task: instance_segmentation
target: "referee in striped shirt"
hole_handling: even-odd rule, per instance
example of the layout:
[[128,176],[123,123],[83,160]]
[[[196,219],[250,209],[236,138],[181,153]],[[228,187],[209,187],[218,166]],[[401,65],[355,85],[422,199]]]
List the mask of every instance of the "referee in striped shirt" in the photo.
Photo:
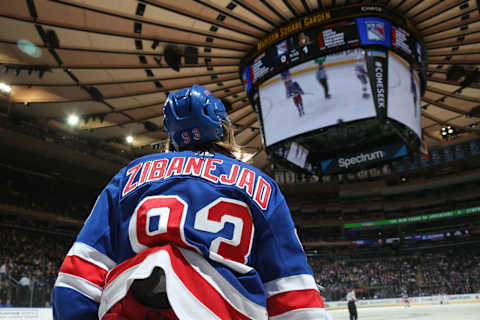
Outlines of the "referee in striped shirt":
[[357,320],[358,318],[356,306],[355,304],[356,298],[354,289],[352,289],[349,293],[348,291],[346,298],[348,306],[350,316],[350,320]]

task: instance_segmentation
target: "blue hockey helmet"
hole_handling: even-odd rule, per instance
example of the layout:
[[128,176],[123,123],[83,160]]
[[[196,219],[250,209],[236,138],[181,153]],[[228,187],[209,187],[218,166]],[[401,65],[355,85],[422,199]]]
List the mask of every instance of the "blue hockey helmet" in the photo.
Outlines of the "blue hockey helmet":
[[218,99],[208,90],[196,84],[189,88],[184,88],[176,92],[170,93],[164,105],[164,126],[167,131],[176,150],[181,150],[196,145],[208,142],[221,140],[224,133],[222,123],[223,119],[229,121],[226,110],[222,102]]

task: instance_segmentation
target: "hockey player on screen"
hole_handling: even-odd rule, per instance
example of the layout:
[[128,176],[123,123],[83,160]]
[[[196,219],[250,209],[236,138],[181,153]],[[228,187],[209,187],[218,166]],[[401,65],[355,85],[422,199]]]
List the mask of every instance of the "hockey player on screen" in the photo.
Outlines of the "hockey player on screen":
[[363,60],[360,56],[355,65],[355,72],[358,79],[360,80],[362,88],[362,96],[363,98],[367,98],[370,96],[367,92],[368,78],[368,74],[364,65]]
[[316,78],[320,84],[323,87],[325,98],[330,100],[331,96],[329,93],[328,80],[326,72],[323,63],[324,63],[324,59],[320,58],[315,60],[316,64],[317,62],[318,67],[316,71]]
[[324,305],[294,227],[287,204],[275,181],[258,169],[230,157],[236,149],[230,124],[223,104],[205,88],[195,85],[169,94],[164,107],[164,125],[169,135],[169,145],[166,152],[147,155],[133,161],[119,172],[102,191],[61,267],[53,292],[53,313],[56,320],[71,320],[179,319],[183,320],[306,319],[326,319]]
[[302,96],[304,92],[298,83],[290,78],[285,81],[286,91],[286,97],[289,98],[293,98],[293,101],[299,113],[300,117],[304,115],[305,115],[303,104]]

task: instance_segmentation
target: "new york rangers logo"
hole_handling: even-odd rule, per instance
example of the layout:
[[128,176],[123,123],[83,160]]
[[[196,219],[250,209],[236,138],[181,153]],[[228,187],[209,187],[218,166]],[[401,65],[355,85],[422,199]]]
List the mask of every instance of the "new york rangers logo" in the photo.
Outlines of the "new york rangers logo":
[[385,41],[385,27],[383,22],[375,21],[365,21],[365,23],[367,31],[367,36],[368,40],[375,41]]

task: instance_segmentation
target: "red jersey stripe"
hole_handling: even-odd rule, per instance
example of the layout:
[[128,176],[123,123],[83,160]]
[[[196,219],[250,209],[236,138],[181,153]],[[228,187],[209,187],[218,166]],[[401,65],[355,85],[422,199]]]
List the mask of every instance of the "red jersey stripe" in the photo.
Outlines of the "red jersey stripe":
[[167,247],[156,247],[150,248],[145,250],[133,257],[121,263],[111,270],[108,274],[105,287],[106,287],[121,274],[128,269],[139,264],[145,260],[149,255],[161,250],[165,249]]
[[267,299],[267,310],[270,317],[278,315],[294,310],[310,308],[324,308],[324,304],[322,299],[318,291],[314,289],[308,289],[306,290],[298,290],[285,292],[272,296]]
[[60,269],[60,272],[76,276],[84,279],[100,287],[103,287],[105,283],[105,278],[107,274],[106,270],[92,263],[77,256],[66,256],[66,257]]

